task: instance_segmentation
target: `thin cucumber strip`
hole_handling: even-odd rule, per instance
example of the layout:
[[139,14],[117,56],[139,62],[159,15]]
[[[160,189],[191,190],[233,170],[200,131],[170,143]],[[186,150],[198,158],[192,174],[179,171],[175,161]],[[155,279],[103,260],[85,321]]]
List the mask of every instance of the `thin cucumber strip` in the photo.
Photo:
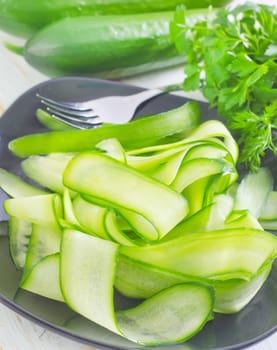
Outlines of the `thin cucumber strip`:
[[88,202],[101,207],[103,208],[107,208],[112,207],[111,203],[107,203],[107,201],[102,199],[95,196],[88,195],[83,193],[79,192],[79,194],[84,200],[88,201]]
[[276,191],[273,191],[269,192],[268,196],[260,213],[258,220],[262,227],[266,230],[271,230],[276,231],[277,229],[277,193]]
[[183,194],[189,204],[189,216],[193,215],[204,207],[205,207],[211,203],[205,203],[205,195],[208,190],[209,190],[209,186],[214,177],[205,177],[198,180],[197,180],[190,185],[184,189]]
[[45,157],[48,159],[55,160],[60,162],[64,165],[73,158],[76,154],[75,152],[71,152],[63,153],[59,152],[61,153],[51,153],[46,155]]
[[55,230],[59,230],[58,218],[62,216],[62,208],[61,199],[58,194],[48,194],[44,195],[41,195],[29,197],[25,197],[13,198],[5,200],[4,204],[4,208],[8,215],[17,217],[22,220],[36,224],[48,226]]
[[[215,175],[216,181],[213,181],[213,185],[210,187],[210,191],[209,191],[212,195],[219,193],[224,193],[228,191],[234,185],[238,178],[238,173],[235,168],[232,169],[235,171],[231,171],[229,172],[227,171],[222,173],[222,175],[218,174],[219,175]],[[205,197],[208,198],[208,196]]]
[[268,196],[261,211],[259,216],[259,220],[265,221],[269,220],[267,221],[277,220],[277,191],[271,191],[268,195]]
[[129,258],[121,254],[118,254],[115,278],[114,284],[117,290],[118,290],[124,295],[131,298],[140,298],[144,299],[152,296],[164,289],[177,284],[191,282],[206,284],[212,284],[208,279],[187,275],[170,272],[154,266],[138,261]]
[[[171,184],[182,187],[182,178],[184,183],[183,188],[190,183],[189,179],[190,175],[193,171],[193,164],[197,165],[197,159],[202,160],[207,163],[210,162],[218,163],[218,168],[221,162],[226,165],[222,169],[226,179],[228,171],[233,175],[230,178],[230,183],[236,180],[237,176],[236,170],[231,159],[230,159],[228,151],[220,145],[214,142],[208,141],[210,142],[194,142],[190,144],[190,147],[179,147],[176,149],[182,149],[180,152],[176,153],[165,161],[158,164],[152,169],[145,172],[147,174],[167,184]],[[207,167],[203,164],[200,169],[200,171],[196,170],[194,174],[195,179],[199,175],[199,179],[202,173],[204,173]],[[215,163],[208,167],[207,177],[212,170],[212,167],[216,172]],[[171,149],[162,153],[166,153],[173,150]],[[155,156],[148,156],[149,158],[153,158]]]
[[[212,141],[216,142],[220,145],[227,149],[230,154],[232,158],[233,163],[236,164],[238,157],[238,147],[234,139],[226,127],[222,122],[215,120],[210,120],[203,123],[193,130],[189,136],[179,141],[168,144],[160,144],[152,146],[145,147],[140,149],[135,149],[126,153],[129,155],[134,155],[143,153],[145,154],[163,150],[177,147],[196,141],[204,140],[207,141]],[[220,140],[223,138],[223,141]]]
[[153,230],[145,231],[145,227],[141,230],[140,234],[148,240],[156,240],[165,235],[179,222],[185,217],[188,211],[188,206],[185,198],[167,186],[138,172],[135,170],[117,161],[104,155],[93,152],[84,152],[73,158],[66,169],[64,175],[64,182],[70,189],[96,197],[115,207],[130,210],[146,218],[156,228],[157,232],[153,234]]
[[[204,207],[208,205],[214,201],[214,197],[218,194],[222,193],[226,193],[228,189],[232,184],[235,176],[236,178],[237,176],[236,172],[230,173],[226,172],[228,173],[215,174],[208,177],[207,178],[206,187],[204,192],[203,193],[202,206]],[[186,188],[185,190],[183,193],[186,193]]]
[[[160,145],[164,148],[160,151],[158,150],[150,151],[146,148],[134,150],[126,152],[127,162],[128,164],[136,169],[147,172],[147,170],[154,169],[160,165],[165,163],[174,156],[181,153],[185,156],[189,150],[197,145],[202,144],[207,144],[203,139],[199,141],[193,141],[183,145],[175,146],[177,147],[172,147],[172,144]],[[152,150],[152,147],[149,148]]]
[[[229,188],[232,186],[238,175],[234,167],[234,171],[220,173],[211,175],[205,178],[205,177],[188,186],[183,192],[192,207],[194,208],[193,212],[194,214],[197,210],[201,210],[202,207],[205,207],[214,202],[214,198],[219,194],[223,193],[227,193]],[[199,198],[198,201],[194,200],[194,197]]]
[[64,220],[71,225],[78,227],[79,227],[81,230],[82,226],[76,216],[74,210],[72,200],[70,196],[70,193],[68,189],[65,189],[63,195],[63,200],[64,216]]
[[87,130],[83,130],[62,132],[54,132],[30,135],[19,138],[14,140],[9,143],[9,149],[18,156],[23,157],[38,154],[47,154],[55,152],[75,152],[87,150],[91,150],[95,145],[101,141],[112,137],[117,138],[124,148],[131,149],[148,145],[155,144],[170,135],[177,134],[187,135],[199,124],[201,117],[201,112],[197,103],[193,102],[189,102],[182,106],[172,110],[160,114],[138,119],[126,124],[116,125],[108,125],[104,127]]
[[228,229],[205,232],[185,234],[184,236],[167,242],[141,247],[120,247],[120,253],[127,256],[132,259],[140,261],[156,266],[160,268],[179,273],[217,280],[224,280],[234,278],[239,278],[247,280],[253,277],[266,261],[273,261],[277,255],[277,237],[265,231],[247,228],[240,228],[238,229]]
[[48,193],[44,191],[29,184],[20,178],[20,177],[13,174],[2,168],[0,168],[0,188],[10,196],[12,197],[33,196],[40,195]]
[[226,314],[239,312],[241,310],[250,302],[261,288],[266,280],[271,270],[271,263],[263,265],[260,270],[249,281],[245,281],[236,279],[227,281],[217,281],[214,286],[216,298],[215,301],[214,311],[217,312]]
[[49,255],[43,258],[35,265],[33,267],[25,278],[20,285],[20,288],[45,297],[59,301],[64,302],[64,299],[60,287],[60,271],[59,267],[60,261],[60,255],[58,252],[57,254]]
[[265,168],[260,168],[257,173],[250,173],[245,176],[242,180],[238,187],[235,200],[234,209],[237,210],[244,209],[248,209],[251,214],[255,217],[258,218],[260,215],[266,202],[268,195],[272,191],[273,187],[273,179],[269,169]]
[[118,215],[117,218],[117,223],[119,226],[121,230],[129,232],[133,230],[132,229],[131,227],[125,219],[120,215]]
[[203,123],[191,133],[187,139],[187,141],[191,140],[204,139],[219,138],[223,138],[223,144],[229,152],[232,157],[234,164],[236,164],[238,159],[238,146],[236,142],[229,131],[223,123],[216,120],[210,120],[204,123]]
[[200,144],[193,147],[188,151],[185,157],[186,162],[193,159],[200,158],[224,159],[225,159],[232,162],[232,160],[228,158],[229,153],[227,149],[221,145],[218,144],[210,141],[208,142],[203,143],[205,144]]
[[214,300],[212,288],[200,284],[184,283],[163,290],[157,294],[143,302],[135,308],[117,312],[117,319],[119,326],[125,337],[139,343],[147,346],[151,346],[161,344],[168,344],[184,342],[200,331],[211,318]]
[[9,244],[11,256],[13,261],[15,265],[18,269],[23,269],[26,259],[27,252],[31,235],[32,229],[32,224],[16,217],[11,216],[9,222]]
[[186,147],[177,147],[172,149],[166,150],[162,152],[158,152],[150,155],[147,154],[129,155],[130,152],[127,152],[126,159],[128,164],[132,167],[143,172],[146,172],[150,170],[154,169],[160,165],[166,163],[166,162],[177,154],[186,152]]
[[62,239],[61,254],[61,280],[62,292],[67,303],[73,310],[116,333],[124,336],[130,340],[145,345],[154,345],[180,342],[191,337],[203,327],[206,322],[210,320],[214,302],[214,296],[211,288],[205,285],[192,283],[175,285],[160,292],[133,309],[115,312],[113,302],[113,286],[115,271],[115,263],[117,255],[118,247],[115,243],[104,240],[76,231],[66,230]]
[[74,156],[71,154],[63,154],[56,158],[56,157],[50,155],[45,157],[43,156],[31,156],[21,162],[21,166],[24,172],[28,177],[42,186],[49,189],[54,192],[63,193],[65,188],[63,184],[63,173],[65,168],[70,160]]
[[109,138],[111,139],[107,139],[100,142],[96,145],[96,148],[104,152],[111,157],[123,163],[126,163],[126,156],[124,148],[122,146],[118,140],[114,138]]
[[110,237],[105,229],[105,217],[107,212],[107,208],[91,203],[86,200],[79,195],[74,198],[72,205],[73,205],[74,216],[75,215],[82,228],[84,228],[85,232],[95,235],[104,239],[110,239]]
[[187,187],[196,181],[202,178],[218,174],[222,174],[222,176],[232,173],[236,173],[236,170],[232,164],[223,160],[218,159],[196,158],[198,159],[193,159],[184,163],[179,170],[176,177],[171,185],[176,191],[181,192]]
[[165,163],[156,168],[149,172],[147,172],[147,174],[164,183],[168,185],[170,185],[174,180],[175,179],[183,160],[184,156],[184,152],[180,152],[173,156]]
[[215,293],[215,300],[214,311],[222,313],[234,313],[239,311],[245,307],[254,297],[260,289],[267,278],[271,268],[271,264],[266,264],[248,281],[240,279],[232,279],[224,281],[216,281],[205,279],[196,278],[192,276],[173,273],[159,268],[130,259],[120,254],[118,257],[115,280],[115,286],[122,294],[132,298],[149,298],[164,289],[177,284],[192,282],[202,283],[213,286]]
[[127,246],[132,246],[136,245],[134,240],[130,239],[119,227],[117,223],[115,211],[109,210],[106,213],[104,223],[105,228],[108,234],[116,243]]
[[58,120],[53,118],[52,115],[41,109],[37,109],[36,114],[36,116],[39,122],[43,125],[50,130],[55,131],[71,131],[76,130],[75,128],[62,122]]
[[232,197],[226,194],[219,194],[214,196],[213,201],[214,205],[211,208],[210,214],[208,219],[206,223],[206,227],[205,229],[206,231],[210,231],[222,229],[226,228],[226,220],[230,214],[233,208],[233,202],[234,202]]
[[245,228],[245,227],[263,230],[263,228],[257,218],[250,214],[248,210],[243,210],[239,211],[235,211],[231,212],[228,218],[226,218],[225,224],[225,228],[238,228],[242,227]]
[[32,227],[32,231],[27,252],[26,259],[24,267],[24,273],[23,280],[26,275],[32,268],[35,265],[43,258],[48,255],[54,254],[60,252],[61,232],[59,231],[54,231],[53,229],[46,226],[37,225],[33,224]]
[[[226,194],[215,195],[212,203],[197,212],[182,222],[173,229],[169,233],[162,241],[164,242],[181,237],[187,233],[212,231],[226,228],[226,220],[229,216],[232,210],[233,206],[233,198]],[[248,227],[247,225],[240,227]]]
[[[210,139],[206,140],[202,139],[185,142],[186,138],[181,145],[179,141],[177,144],[171,143],[154,147],[151,147],[129,151],[127,153],[127,160],[130,165],[134,167],[143,171],[149,169],[154,168],[164,163],[173,156],[182,152],[186,161],[197,158],[214,158],[221,159],[226,158],[229,162],[233,163],[232,157],[230,157],[229,151],[225,148],[223,144],[216,139]],[[158,150],[160,146],[162,149]]]
[[115,263],[118,247],[116,243],[107,240],[103,240],[74,230],[65,230],[63,235],[61,247],[61,288],[66,302],[72,309],[86,317],[116,333],[120,333],[115,322],[113,299],[113,284],[115,267]]
[[174,227],[160,242],[164,242],[179,238],[188,233],[197,232],[205,232],[207,227],[207,223],[211,214],[211,212],[215,203],[208,204],[210,205],[204,207],[192,215],[187,218],[183,221]]
[[134,233],[145,241],[149,241],[145,234],[147,231],[148,237],[151,233],[154,238],[157,234],[157,230],[156,228],[151,222],[141,215],[133,211],[121,208],[118,210],[121,215],[129,225]]

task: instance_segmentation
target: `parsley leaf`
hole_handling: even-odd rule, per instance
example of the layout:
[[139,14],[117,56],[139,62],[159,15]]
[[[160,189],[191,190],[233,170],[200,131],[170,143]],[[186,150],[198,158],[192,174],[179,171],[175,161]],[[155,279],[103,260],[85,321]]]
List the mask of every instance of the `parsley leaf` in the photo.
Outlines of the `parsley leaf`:
[[200,89],[210,103],[211,107],[216,107],[220,115],[225,118],[230,131],[236,136],[241,147],[240,161],[252,170],[257,170],[261,165],[261,161],[268,150],[277,155],[277,139],[275,135],[277,127],[277,11],[275,7],[248,2],[231,10],[211,8],[199,11],[196,15],[183,7],[178,9],[171,24],[171,35],[179,52],[185,55],[186,59],[184,86],[185,91]]

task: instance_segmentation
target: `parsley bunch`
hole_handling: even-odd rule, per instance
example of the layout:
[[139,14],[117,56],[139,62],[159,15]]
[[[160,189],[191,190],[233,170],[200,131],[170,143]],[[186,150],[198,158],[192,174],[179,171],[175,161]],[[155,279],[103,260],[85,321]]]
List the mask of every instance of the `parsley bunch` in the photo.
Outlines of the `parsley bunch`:
[[177,9],[174,20],[171,24],[171,35],[179,52],[186,56],[185,77],[183,88],[187,91],[200,89],[212,107],[216,107],[220,115],[226,118],[227,125],[237,138],[241,148],[241,162],[253,171],[257,170],[261,164],[261,159],[269,149],[277,155],[277,31],[277,13],[275,7],[250,3],[246,3],[231,10],[225,9],[209,9],[193,20],[184,7]]

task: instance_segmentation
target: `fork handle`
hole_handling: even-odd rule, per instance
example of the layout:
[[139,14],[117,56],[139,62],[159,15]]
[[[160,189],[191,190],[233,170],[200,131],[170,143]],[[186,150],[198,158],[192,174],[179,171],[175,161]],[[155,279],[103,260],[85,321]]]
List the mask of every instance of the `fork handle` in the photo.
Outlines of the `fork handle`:
[[165,93],[166,92],[160,89],[152,89],[150,90],[146,90],[139,93],[136,93],[132,95],[129,95],[128,97],[132,103],[136,104],[137,105],[154,97]]
[[182,89],[182,85],[180,84],[172,84],[174,85],[170,85],[155,89],[151,89],[143,91],[142,92],[131,95],[129,97],[134,104],[138,105],[141,103],[159,95]]

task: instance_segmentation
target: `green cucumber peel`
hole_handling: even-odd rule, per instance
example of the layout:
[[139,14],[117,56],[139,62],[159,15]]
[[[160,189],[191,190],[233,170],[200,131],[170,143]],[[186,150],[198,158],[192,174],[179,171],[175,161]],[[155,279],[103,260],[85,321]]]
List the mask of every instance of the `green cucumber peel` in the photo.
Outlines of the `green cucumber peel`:
[[39,122],[48,129],[52,131],[71,131],[75,130],[75,128],[60,121],[54,118],[52,115],[41,109],[38,109],[36,112],[36,116]]
[[90,150],[101,141],[112,137],[117,138],[124,148],[133,149],[141,146],[157,144],[161,140],[169,136],[176,134],[182,134],[182,137],[189,134],[199,123],[201,118],[201,112],[197,103],[193,102],[189,102],[180,107],[160,114],[138,119],[126,124],[116,125],[108,125],[104,127],[87,130],[78,130],[63,132],[53,132],[23,136],[10,142],[9,149],[16,155],[20,157],[24,157],[37,154],[47,154],[55,152],[77,152],[86,150]]

